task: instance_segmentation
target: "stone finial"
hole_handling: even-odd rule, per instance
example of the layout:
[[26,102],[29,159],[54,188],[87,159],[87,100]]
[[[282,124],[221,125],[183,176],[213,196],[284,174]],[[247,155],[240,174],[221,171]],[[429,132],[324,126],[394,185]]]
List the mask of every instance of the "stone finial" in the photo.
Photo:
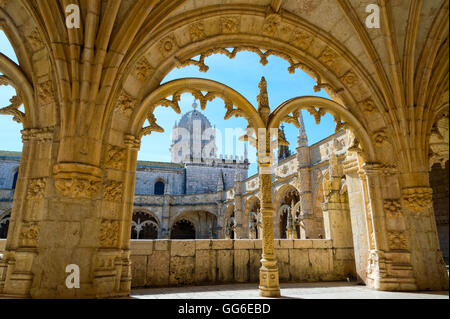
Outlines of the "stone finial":
[[302,112],[300,110],[298,120],[299,124],[297,141],[298,147],[307,147],[308,145],[308,139],[306,133]]
[[267,83],[265,77],[262,77],[260,82],[258,86],[260,90],[260,94],[257,96],[258,106],[258,112],[263,120],[267,122],[270,112],[269,102],[268,98],[267,87]]

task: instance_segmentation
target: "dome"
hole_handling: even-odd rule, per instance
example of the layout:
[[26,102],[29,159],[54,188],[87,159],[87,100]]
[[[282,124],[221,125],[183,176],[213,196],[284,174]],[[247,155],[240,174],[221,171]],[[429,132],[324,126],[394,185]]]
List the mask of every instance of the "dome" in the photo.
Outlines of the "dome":
[[211,124],[207,117],[197,110],[195,109],[193,110],[188,112],[184,114],[176,127],[180,128],[184,128],[192,132],[194,125],[194,121],[200,121],[201,125],[201,131],[203,132],[206,128],[211,128]]
[[190,158],[197,158],[204,159],[204,155],[209,158],[216,156],[215,132],[210,122],[206,116],[197,110],[197,104],[194,102],[192,110],[184,114],[178,123],[175,123],[172,133],[172,144],[171,148],[172,162],[181,162],[185,160],[187,155]]

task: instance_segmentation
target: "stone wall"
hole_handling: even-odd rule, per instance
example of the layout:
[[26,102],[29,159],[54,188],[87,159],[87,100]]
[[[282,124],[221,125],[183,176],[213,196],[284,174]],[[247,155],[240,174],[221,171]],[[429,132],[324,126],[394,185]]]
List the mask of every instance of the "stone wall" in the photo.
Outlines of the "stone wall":
[[[148,287],[249,282],[258,282],[261,254],[261,240],[151,240],[147,241],[131,241],[132,287]],[[332,240],[275,240],[275,248],[281,282],[296,282],[333,281],[344,280],[349,276],[353,278],[356,276],[353,249],[337,249],[332,247]]]
[[433,190],[433,205],[438,233],[440,246],[445,262],[449,265],[449,178],[449,163],[448,160],[444,169],[443,169],[440,164],[434,164],[430,173],[430,184]]

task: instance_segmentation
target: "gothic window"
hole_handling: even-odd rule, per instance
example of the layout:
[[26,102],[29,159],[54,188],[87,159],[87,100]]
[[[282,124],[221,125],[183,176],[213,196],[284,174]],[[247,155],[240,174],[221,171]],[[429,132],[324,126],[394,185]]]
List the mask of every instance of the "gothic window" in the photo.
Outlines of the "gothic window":
[[18,172],[19,174],[18,169],[15,173],[13,178],[12,189],[15,190],[16,188],[17,181],[18,177]]
[[165,186],[164,182],[160,181],[159,181],[155,183],[154,188],[154,194],[157,195],[162,195],[164,194]]
[[5,217],[0,220],[0,238],[2,239],[6,239],[7,237],[9,225],[10,217],[10,215],[6,215]]
[[196,233],[194,225],[189,221],[184,219],[179,221],[172,226],[170,237],[172,239],[195,239],[196,237]]
[[137,212],[133,214],[132,226],[131,233],[131,239],[158,239],[158,230],[159,226],[157,221],[154,217],[149,214],[145,212]]

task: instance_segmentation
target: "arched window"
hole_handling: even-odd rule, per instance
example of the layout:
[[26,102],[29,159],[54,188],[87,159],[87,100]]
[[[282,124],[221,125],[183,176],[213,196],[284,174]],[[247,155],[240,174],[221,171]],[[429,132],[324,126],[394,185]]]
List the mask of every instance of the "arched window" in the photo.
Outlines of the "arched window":
[[158,232],[159,226],[158,221],[154,217],[149,214],[145,212],[134,212],[133,215],[131,234],[131,239],[158,239]]
[[160,181],[159,181],[155,183],[154,188],[154,194],[157,195],[163,195],[165,190],[165,186],[164,182]]
[[7,237],[9,225],[10,219],[10,215],[8,215],[6,216],[0,220],[0,239],[6,239]]
[[184,219],[183,219],[174,224],[171,230],[170,238],[173,239],[195,239],[196,237],[196,233],[194,225],[189,221]]
[[17,181],[18,177],[18,172],[19,174],[18,169],[15,173],[13,178],[12,189],[15,190],[16,188]]

